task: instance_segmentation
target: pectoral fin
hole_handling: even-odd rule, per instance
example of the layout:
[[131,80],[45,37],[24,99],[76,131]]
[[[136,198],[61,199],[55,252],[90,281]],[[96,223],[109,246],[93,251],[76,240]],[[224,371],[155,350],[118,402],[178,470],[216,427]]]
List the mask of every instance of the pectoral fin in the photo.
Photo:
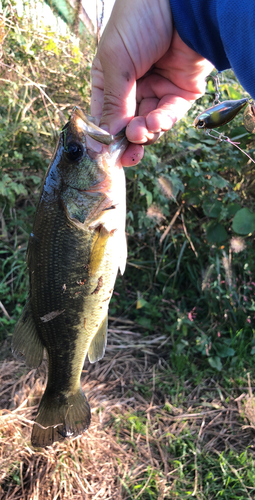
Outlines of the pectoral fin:
[[105,351],[107,340],[107,339],[108,314],[106,316],[102,322],[95,336],[92,340],[90,346],[88,350],[88,356],[90,363],[94,363],[102,358],[103,358]]
[[26,363],[28,367],[34,368],[38,367],[42,363],[44,347],[39,337],[32,313],[30,301],[29,300],[24,308],[21,316],[17,323],[13,333],[12,344],[12,351],[16,358],[21,361]]

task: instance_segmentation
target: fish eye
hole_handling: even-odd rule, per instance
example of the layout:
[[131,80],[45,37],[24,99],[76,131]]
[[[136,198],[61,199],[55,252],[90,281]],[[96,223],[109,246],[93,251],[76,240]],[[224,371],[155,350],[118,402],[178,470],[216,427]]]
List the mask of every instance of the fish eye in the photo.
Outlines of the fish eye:
[[80,159],[82,157],[83,153],[83,147],[79,144],[74,142],[70,142],[70,143],[66,145],[65,152],[66,150],[66,156],[68,160],[72,161],[76,161]]
[[202,128],[204,127],[204,121],[203,120],[199,120],[197,123],[197,127]]

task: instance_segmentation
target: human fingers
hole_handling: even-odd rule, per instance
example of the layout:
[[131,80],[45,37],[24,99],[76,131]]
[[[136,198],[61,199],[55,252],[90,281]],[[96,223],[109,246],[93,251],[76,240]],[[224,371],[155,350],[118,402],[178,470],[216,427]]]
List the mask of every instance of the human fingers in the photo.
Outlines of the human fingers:
[[129,141],[138,144],[144,144],[153,139],[155,133],[167,131],[180,119],[185,115],[190,108],[192,103],[177,96],[169,95],[171,96],[165,96],[162,100],[158,100],[157,104],[153,110],[143,116],[136,116],[130,121],[126,129],[126,134]]
[[135,114],[136,106],[136,81],[144,75],[156,61],[160,59],[169,47],[172,33],[172,23],[170,6],[168,0],[158,0],[151,2],[144,0],[116,0],[111,17],[101,39],[92,69],[92,90],[91,113],[97,116],[102,115],[100,125],[108,130],[113,134],[126,125]]
[[[110,39],[102,46],[93,62],[91,74],[92,78],[91,115],[100,119],[100,125],[111,133],[114,134],[126,126],[129,121],[135,114],[136,102],[136,76],[135,69],[127,51],[119,35],[115,30]],[[116,52],[116,47],[120,48]]]
[[127,167],[134,166],[138,164],[142,158],[144,154],[144,149],[142,145],[141,145],[130,143],[128,147],[124,153],[121,158],[121,162],[122,166]]

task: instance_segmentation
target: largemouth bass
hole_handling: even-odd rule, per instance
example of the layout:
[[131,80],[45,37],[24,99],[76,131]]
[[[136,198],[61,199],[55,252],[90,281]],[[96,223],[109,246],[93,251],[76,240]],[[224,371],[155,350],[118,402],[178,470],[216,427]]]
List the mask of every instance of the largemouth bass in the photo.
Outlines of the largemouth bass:
[[30,297],[14,330],[12,347],[14,355],[31,367],[39,367],[46,349],[48,361],[48,380],[46,389],[41,401],[33,428],[31,441],[34,446],[47,446],[68,436],[78,435],[88,428],[91,416],[89,404],[80,386],[80,377],[86,355],[92,364],[104,356],[107,334],[108,307],[118,270],[124,272],[126,260],[125,215],[125,176],[119,161],[128,144],[124,132],[113,137],[98,127],[78,108],[74,108],[70,120],[62,130],[51,164],[48,169],[37,208],[33,229],[29,241],[27,254],[30,282]]

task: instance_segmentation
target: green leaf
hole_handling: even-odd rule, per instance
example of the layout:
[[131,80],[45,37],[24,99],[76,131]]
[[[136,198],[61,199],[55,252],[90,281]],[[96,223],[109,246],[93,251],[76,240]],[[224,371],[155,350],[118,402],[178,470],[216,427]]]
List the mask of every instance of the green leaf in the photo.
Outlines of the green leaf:
[[236,203],[232,203],[228,205],[227,208],[228,217],[233,217],[237,212],[240,208],[240,205]]
[[216,346],[217,354],[222,358],[232,356],[234,356],[235,352],[235,350],[233,348],[229,347],[225,344],[220,344]]
[[217,356],[213,357],[209,357],[208,360],[208,361],[211,367],[217,369],[219,371],[223,370],[222,369],[222,364],[220,358]]
[[137,291],[137,298],[136,309],[140,309],[149,303],[147,303],[147,302],[142,296],[141,292]]
[[230,99],[240,99],[242,98],[242,94],[238,91],[232,86],[228,86],[227,89]]
[[152,203],[152,193],[149,191],[147,189],[141,181],[139,181],[138,184],[140,191],[140,192],[142,195],[146,195],[147,204],[148,208]]
[[17,151],[14,151],[14,156],[16,159],[23,160],[23,155]]
[[210,79],[208,82],[208,92],[209,92],[214,94],[215,92],[215,87],[214,82]]
[[30,177],[29,177],[34,183],[35,184],[40,184],[42,181],[41,177],[34,175],[30,175]]
[[52,39],[50,39],[45,47],[45,50],[49,51],[53,51],[57,56],[59,54],[59,50],[54,40]]
[[228,185],[228,183],[225,179],[218,175],[216,177],[216,175],[212,177],[211,182],[212,185],[217,188],[222,189]]
[[198,205],[200,202],[200,198],[198,194],[191,192],[187,192],[183,194],[182,199],[185,200],[186,205]]
[[16,37],[17,40],[20,45],[26,45],[27,41],[25,37],[20,34],[17,34]]
[[228,235],[223,225],[219,223],[211,222],[206,227],[206,229],[207,239],[209,243],[219,244],[226,240]]
[[206,216],[213,218],[218,218],[220,215],[222,208],[222,202],[221,202],[218,200],[211,201],[209,200],[205,200],[203,203],[203,209]]
[[194,128],[189,128],[187,131],[187,135],[189,138],[196,139],[198,141],[200,140],[201,132],[199,132]]
[[137,301],[136,305],[136,309],[140,309],[146,305],[147,305],[147,301],[145,299],[141,298],[140,297]]
[[154,328],[155,327],[151,324],[151,320],[149,318],[142,316],[136,318],[136,322],[142,326],[150,330],[153,330]]
[[234,231],[238,234],[247,235],[255,231],[255,214],[250,212],[247,208],[243,208],[237,212],[234,217],[232,227]]

